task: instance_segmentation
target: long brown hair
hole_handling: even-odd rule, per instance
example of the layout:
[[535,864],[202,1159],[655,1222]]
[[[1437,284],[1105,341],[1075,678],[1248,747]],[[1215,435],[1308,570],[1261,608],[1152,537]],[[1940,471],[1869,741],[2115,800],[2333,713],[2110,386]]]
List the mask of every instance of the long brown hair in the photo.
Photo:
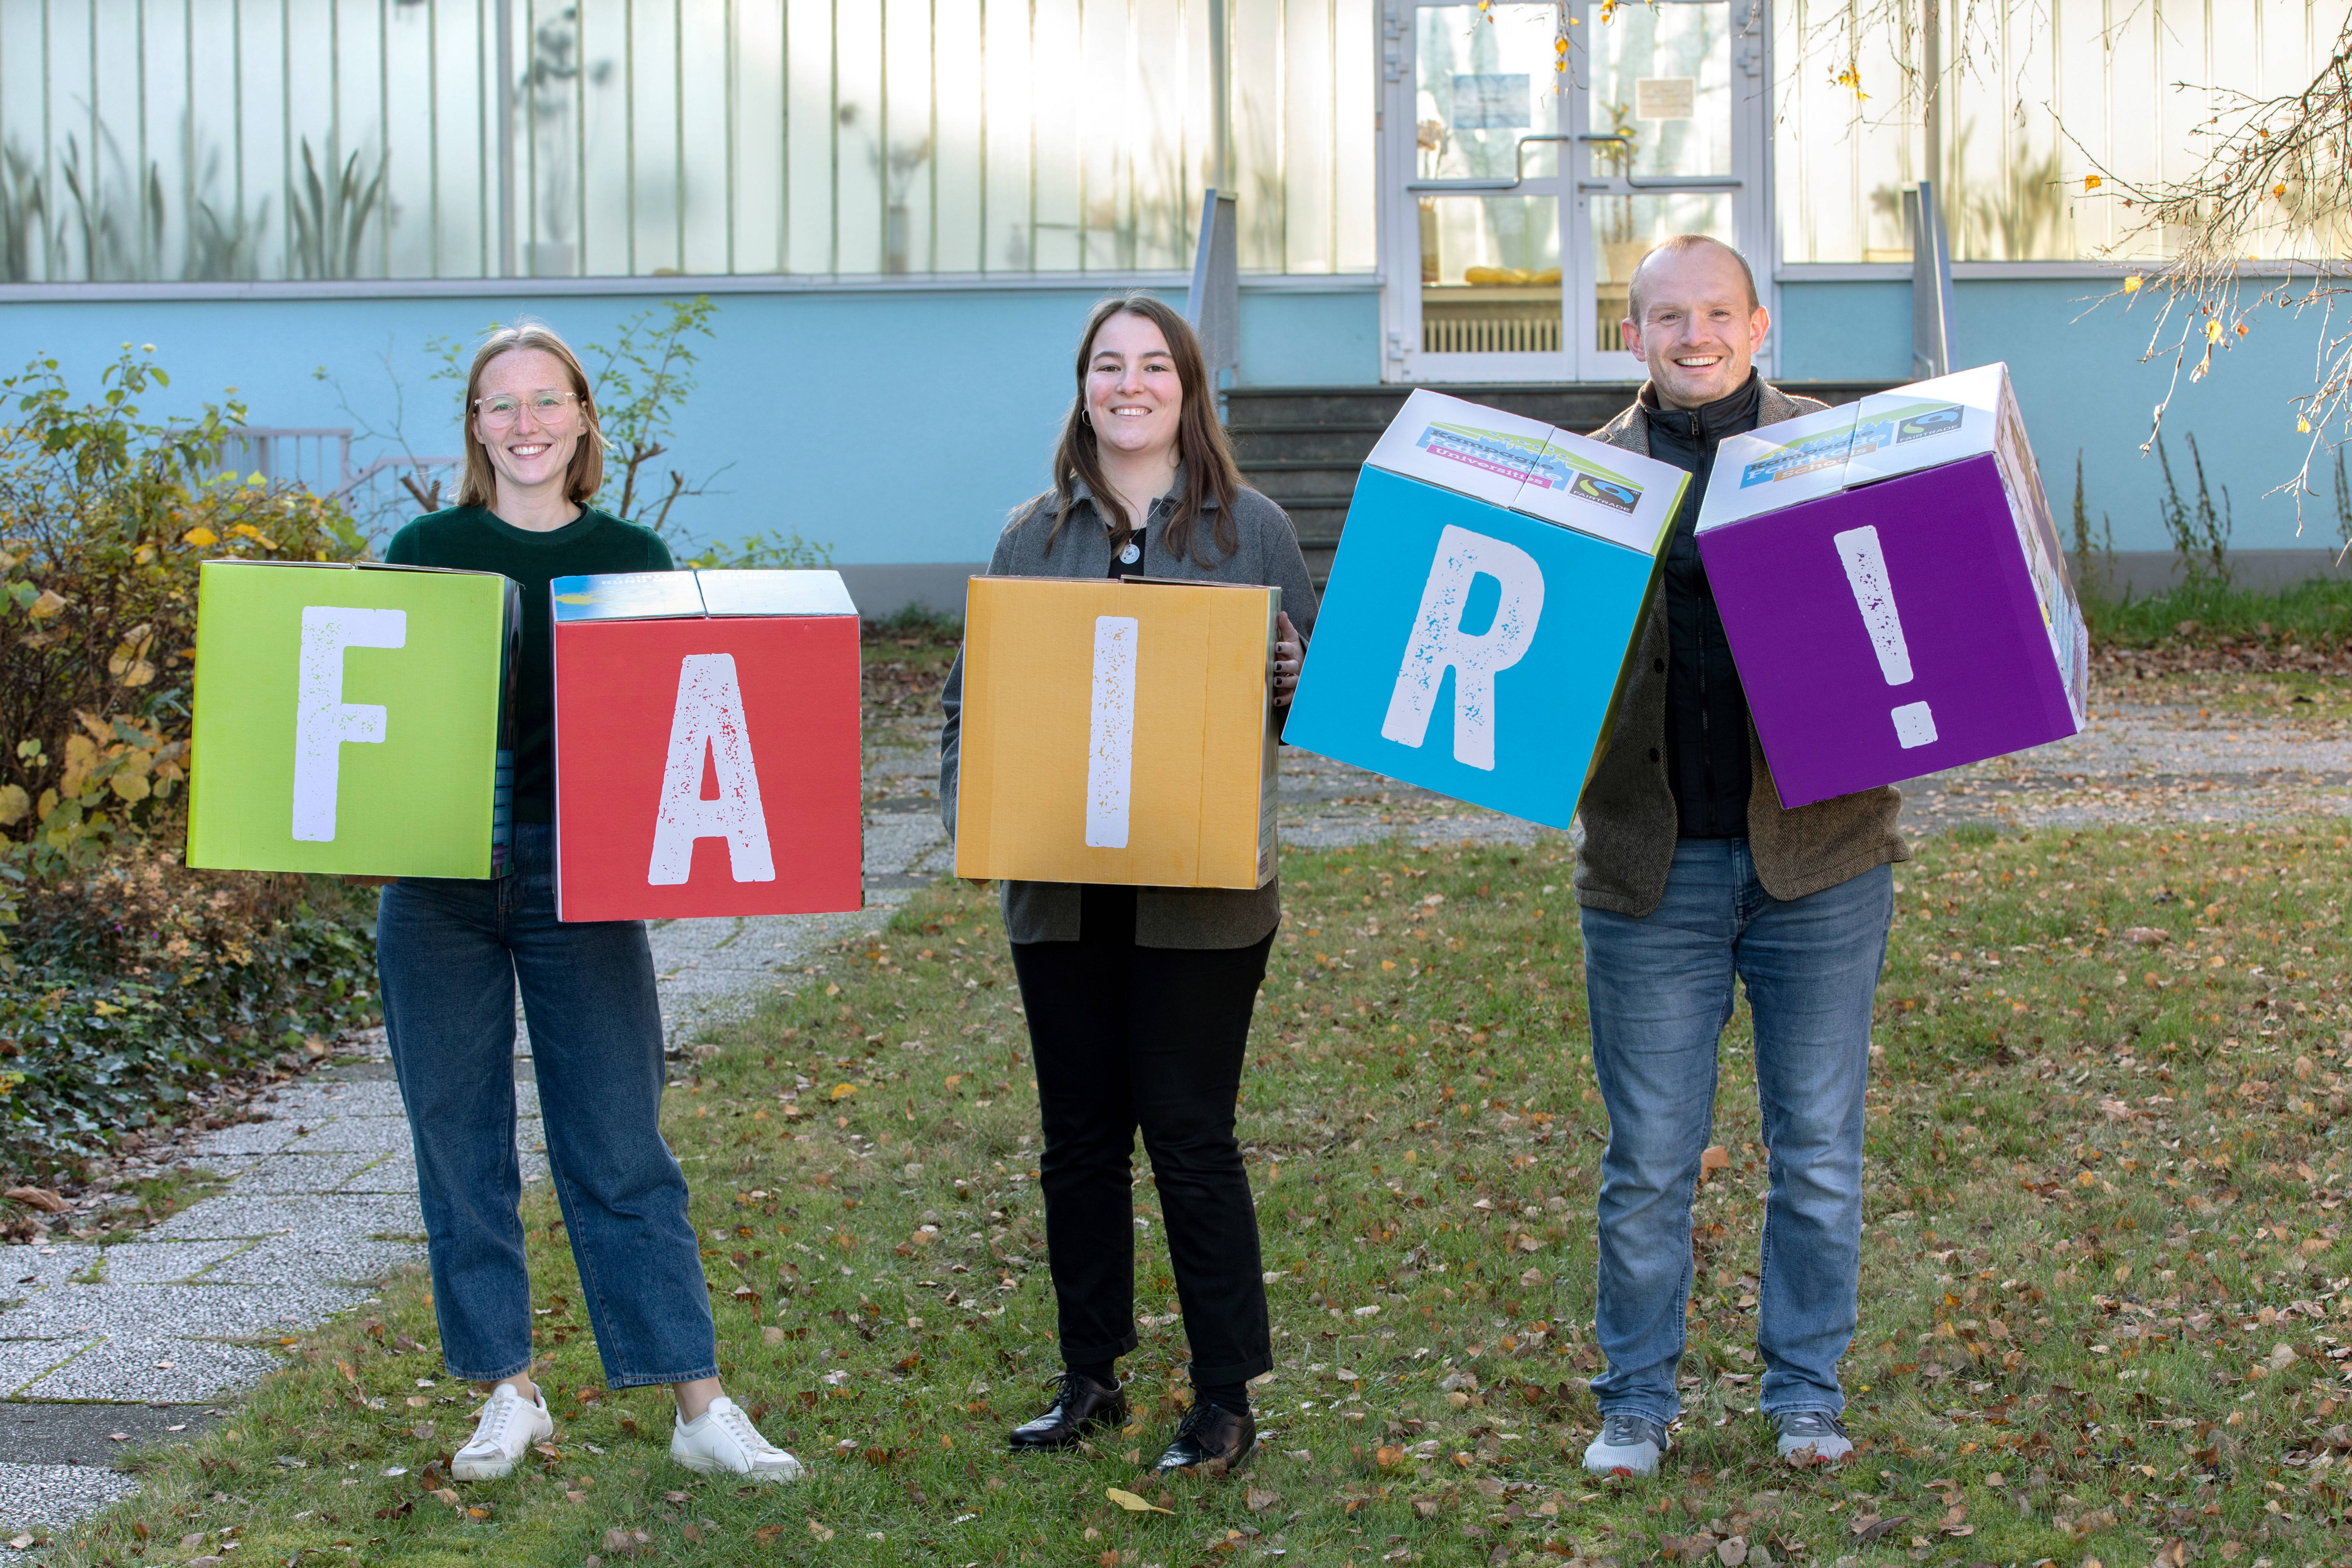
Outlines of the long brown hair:
[[495,474],[482,442],[477,402],[480,381],[490,363],[507,353],[540,349],[562,363],[582,413],[584,427],[567,470],[566,499],[583,506],[595,495],[603,481],[604,444],[591,389],[583,365],[571,347],[547,324],[528,317],[491,331],[475,354],[466,384],[463,420],[466,440],[466,462],[457,501],[461,506],[489,507],[496,500]]
[[1046,541],[1047,554],[1075,503],[1075,486],[1082,480],[1112,526],[1112,551],[1120,550],[1135,529],[1106,481],[1100,464],[1097,435],[1087,415],[1087,381],[1094,342],[1102,326],[1116,315],[1129,314],[1151,322],[1160,330],[1178,374],[1181,396],[1176,443],[1185,486],[1163,528],[1166,549],[1179,559],[1190,554],[1202,567],[1215,564],[1197,550],[1192,530],[1207,499],[1214,497],[1213,544],[1223,557],[1231,557],[1240,546],[1233,514],[1243,481],[1223,429],[1215,416],[1213,394],[1199,340],[1184,318],[1159,298],[1140,290],[1104,300],[1091,312],[1079,341],[1076,364],[1076,392],[1053,458],[1055,522]]

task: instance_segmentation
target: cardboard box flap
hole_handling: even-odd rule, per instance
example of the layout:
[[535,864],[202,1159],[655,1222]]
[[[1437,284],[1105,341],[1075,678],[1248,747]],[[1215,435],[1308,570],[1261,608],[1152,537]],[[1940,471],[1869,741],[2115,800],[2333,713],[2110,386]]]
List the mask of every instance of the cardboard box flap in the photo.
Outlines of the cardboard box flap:
[[1586,437],[1553,428],[1543,451],[1511,505],[1514,510],[1654,556],[1667,538],[1690,476],[1679,468]]
[[554,621],[559,624],[593,621],[701,617],[706,611],[695,572],[650,572],[560,577],[551,584]]
[[738,569],[697,571],[694,574],[699,584],[703,610],[711,616],[856,616],[857,609],[838,571],[828,570]]
[[1419,388],[1412,393],[1367,458],[1367,465],[1421,480],[1502,507],[1513,507],[1529,473],[1537,468],[1556,431],[1545,423]]
[[1851,488],[1992,451],[2007,376],[2006,363],[1997,363],[1872,395],[1862,401],[1844,482]]
[[1832,494],[1845,487],[1847,466],[1859,412],[1858,405],[1844,405],[1726,437],[1721,441],[1696,527],[1701,531]]

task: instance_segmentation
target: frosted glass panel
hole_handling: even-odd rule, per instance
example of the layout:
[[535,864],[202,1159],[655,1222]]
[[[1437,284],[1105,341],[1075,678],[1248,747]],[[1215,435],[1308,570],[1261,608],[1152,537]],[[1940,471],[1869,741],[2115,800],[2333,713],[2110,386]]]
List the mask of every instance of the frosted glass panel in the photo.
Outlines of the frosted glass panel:
[[[685,274],[920,275],[1188,268],[1213,143],[1208,0],[0,0],[0,280],[553,277]],[[1374,0],[1234,0],[1234,162],[1252,268],[1328,273],[1373,268],[1377,13]]]

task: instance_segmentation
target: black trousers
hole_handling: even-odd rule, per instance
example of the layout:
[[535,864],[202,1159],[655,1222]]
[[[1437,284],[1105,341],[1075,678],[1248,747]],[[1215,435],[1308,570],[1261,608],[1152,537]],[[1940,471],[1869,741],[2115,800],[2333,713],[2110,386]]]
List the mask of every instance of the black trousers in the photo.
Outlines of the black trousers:
[[1249,1024],[1273,938],[1236,950],[1140,948],[1134,941],[1134,889],[1090,887],[1084,890],[1079,941],[1012,944],[1039,1082],[1044,1139],[1040,1173],[1063,1357],[1072,1365],[1106,1362],[1136,1347],[1131,1153],[1139,1127],[1157,1184],[1196,1385],[1235,1383],[1271,1370],[1270,1333],[1254,1204],[1234,1128]]

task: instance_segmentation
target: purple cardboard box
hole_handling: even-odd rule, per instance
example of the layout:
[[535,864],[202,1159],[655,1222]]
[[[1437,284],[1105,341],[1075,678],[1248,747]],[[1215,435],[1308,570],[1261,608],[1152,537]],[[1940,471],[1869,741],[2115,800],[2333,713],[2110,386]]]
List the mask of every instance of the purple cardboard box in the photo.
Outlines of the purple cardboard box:
[[1698,525],[1698,543],[1782,805],[1792,807],[2049,742],[2079,732],[2085,716],[2086,636],[2003,366],[1994,365],[1904,388],[1724,442]]

